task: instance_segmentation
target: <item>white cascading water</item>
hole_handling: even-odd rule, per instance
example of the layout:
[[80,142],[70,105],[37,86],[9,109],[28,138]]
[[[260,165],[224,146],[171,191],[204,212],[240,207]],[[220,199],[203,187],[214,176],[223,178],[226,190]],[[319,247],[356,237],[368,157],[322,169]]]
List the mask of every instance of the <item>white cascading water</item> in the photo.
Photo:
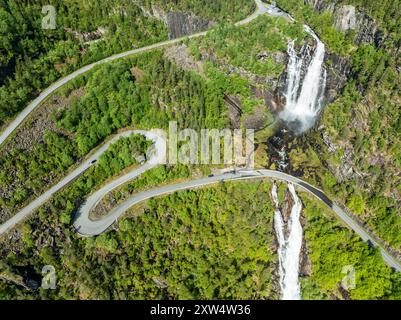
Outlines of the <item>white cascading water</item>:
[[294,47],[294,41],[289,41],[288,48],[289,62],[287,68],[287,86],[285,94],[286,102],[284,109],[280,114],[280,118],[289,123],[297,122],[296,132],[303,133],[314,125],[316,119],[323,105],[323,101],[326,84],[326,71],[323,66],[325,54],[325,46],[311,29],[305,25],[305,31],[311,35],[316,40],[317,44],[313,57],[308,67],[301,84],[302,69],[306,56],[298,57]]
[[274,222],[276,234],[279,245],[278,251],[279,263],[279,268],[281,295],[281,300],[300,300],[301,298],[299,279],[299,273],[300,255],[302,247],[303,235],[303,230],[300,220],[300,216],[302,208],[302,204],[296,193],[293,185],[289,183],[288,188],[294,201],[294,204],[291,210],[291,214],[287,224],[287,233],[286,230],[284,220],[280,211],[276,184],[274,184],[272,190],[272,195],[275,206]]
[[282,259],[285,255],[285,243],[284,226],[285,226],[283,218],[281,212],[279,208],[279,204],[277,192],[277,185],[274,183],[272,190],[272,195],[275,206],[274,223],[276,234],[277,240],[279,244],[278,250],[279,264],[279,269],[280,283],[281,291],[283,291],[283,287],[285,271],[283,267],[283,259]]

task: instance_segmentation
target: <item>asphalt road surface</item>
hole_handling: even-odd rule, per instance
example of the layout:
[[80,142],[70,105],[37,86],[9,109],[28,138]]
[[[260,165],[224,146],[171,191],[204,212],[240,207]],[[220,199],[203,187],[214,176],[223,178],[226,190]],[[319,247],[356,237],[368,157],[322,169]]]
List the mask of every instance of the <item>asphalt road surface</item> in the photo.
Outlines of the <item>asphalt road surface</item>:
[[[49,96],[58,89],[73,79],[87,72],[96,66],[132,55],[160,48],[178,43],[185,39],[189,39],[199,37],[206,35],[208,31],[204,31],[188,36],[171,40],[169,40],[155,44],[140,48],[114,55],[99,61],[88,65],[82,68],[59,80],[44,91],[23,110],[3,131],[0,136],[0,145],[2,145],[5,141],[32,112]],[[256,11],[250,16],[235,24],[239,26],[247,24],[254,20],[261,15],[267,13],[266,5],[261,2],[261,0],[255,0],[257,7]]]
[[94,221],[89,218],[90,211],[95,207],[88,205],[84,205],[79,211],[74,221],[74,225],[78,233],[84,236],[93,236],[98,235],[104,232],[126,212],[131,207],[143,201],[151,198],[173,193],[182,190],[194,189],[205,186],[215,184],[219,182],[267,178],[284,181],[295,185],[305,191],[310,193],[323,202],[347,225],[357,233],[363,240],[368,242],[376,247],[380,250],[384,260],[389,266],[401,272],[401,264],[372,238],[367,232],[344,211],[329,199],[322,191],[303,181],[290,175],[281,172],[269,170],[259,170],[247,169],[204,178],[158,188],[139,193],[128,199],[115,208],[106,216],[100,220]]
[[[151,152],[151,157],[145,165],[137,170],[143,172],[144,169],[148,170],[156,165],[163,160],[162,155],[156,150],[163,150],[163,146],[165,145],[165,141],[155,133],[146,131],[136,130],[130,130],[116,135],[98,149],[85,161],[63,179],[24,208],[15,215],[0,226],[0,236],[21,222],[30,214],[36,210],[50,199],[54,194],[62,189],[86,171],[97,162],[102,154],[107,151],[110,145],[114,143],[122,137],[127,137],[133,134],[142,134],[148,139],[154,142],[153,152]],[[112,182],[111,185],[115,182]]]
[[[122,137],[126,137],[134,133],[142,134],[154,142],[154,147],[146,163],[128,174],[113,181],[90,196],[75,218],[74,225],[77,231],[84,236],[95,236],[105,231],[129,209],[136,204],[147,199],[172,193],[177,191],[197,188],[225,181],[268,178],[285,181],[293,184],[312,194],[332,209],[336,215],[366,241],[379,248],[386,263],[396,270],[401,271],[400,263],[372,238],[367,231],[360,226],[350,216],[334,203],[320,190],[297,178],[280,172],[268,170],[241,170],[217,176],[212,176],[205,178],[162,187],[142,192],[130,198],[111,211],[106,217],[96,221],[89,220],[89,213],[105,194],[132,179],[162,162],[165,155],[165,142],[160,136],[153,132],[141,131],[127,131],[114,137],[99,148],[82,164],[62,180],[23,209],[10,219],[0,226],[0,236],[14,227],[51,198],[56,193],[91,167],[107,149],[113,143]],[[58,81],[47,89],[26,107],[3,132],[0,137],[0,145],[5,141],[36,107],[37,107],[51,94],[66,83],[96,66],[105,63],[131,55],[159,48],[177,43],[186,38],[193,38],[203,36],[208,32],[204,31],[187,37],[167,41],[115,55],[84,67]],[[243,25],[249,23],[260,15],[269,12],[270,8],[265,5],[259,0],[255,0],[257,7],[256,12],[236,25]]]

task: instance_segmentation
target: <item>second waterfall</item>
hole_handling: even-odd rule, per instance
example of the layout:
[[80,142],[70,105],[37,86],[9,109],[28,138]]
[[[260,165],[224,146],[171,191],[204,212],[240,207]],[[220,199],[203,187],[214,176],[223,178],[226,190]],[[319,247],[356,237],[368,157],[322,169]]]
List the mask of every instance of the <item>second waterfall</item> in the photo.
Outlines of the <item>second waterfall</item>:
[[276,184],[273,184],[272,195],[275,206],[274,223],[278,245],[279,271],[280,278],[281,300],[301,300],[301,294],[299,280],[299,273],[300,257],[303,240],[303,231],[300,219],[302,204],[296,193],[294,186],[291,184],[288,185],[288,189],[292,197],[294,203],[292,207],[290,216],[286,224],[285,223],[280,209],[279,204]]

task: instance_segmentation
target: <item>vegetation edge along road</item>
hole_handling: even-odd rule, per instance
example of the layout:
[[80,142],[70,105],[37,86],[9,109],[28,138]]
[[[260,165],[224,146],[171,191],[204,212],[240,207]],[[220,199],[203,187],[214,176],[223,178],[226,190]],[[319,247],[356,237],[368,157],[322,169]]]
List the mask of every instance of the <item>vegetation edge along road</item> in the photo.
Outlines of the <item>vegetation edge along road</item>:
[[[210,30],[205,31],[182,37],[176,39],[168,40],[140,48],[113,55],[83,67],[65,77],[60,79],[52,85],[46,89],[21,112],[17,116],[3,131],[0,136],[0,147],[7,139],[24,121],[45,99],[58,89],[75,78],[91,70],[96,66],[120,59],[132,55],[149,51],[178,43],[186,39],[190,39],[198,37],[205,36]],[[267,12],[267,10],[263,3],[259,0],[255,0],[257,7],[256,11],[248,17],[236,23],[235,25],[240,26],[247,24],[256,19],[258,16]]]
[[[169,186],[148,191],[142,194],[143,200],[134,200],[134,204],[152,197],[177,191],[201,186],[227,180],[240,180],[262,178],[273,178],[286,181],[290,183],[294,183],[308,192],[312,194],[325,203],[349,226],[364,240],[369,242],[379,248],[386,263],[395,269],[401,272],[401,266],[397,259],[387,252],[387,250],[374,239],[367,230],[362,227],[343,210],[333,203],[318,189],[297,178],[277,171],[265,170],[256,170],[252,171],[240,171],[236,173],[230,173],[226,175],[206,178],[194,181],[187,182],[186,184]],[[208,31],[204,31],[192,35],[165,41],[159,43],[117,54],[88,65],[59,80],[48,88],[27,106],[11,123],[1,134],[0,139],[0,146],[39,105],[51,94],[65,84],[78,76],[87,72],[96,66],[135,54],[152,50],[178,43],[184,40],[206,35]],[[53,194],[66,186],[73,180],[87,170],[93,163],[107,148],[116,139],[113,139],[105,144],[87,161],[75,170],[69,175],[10,219],[0,226],[0,236],[15,226],[46,201],[50,199]],[[252,15],[241,21],[236,23],[238,26],[246,24],[257,18],[258,16],[267,12],[266,6],[259,0],[255,0],[257,7],[256,11]],[[117,218],[127,210],[118,210],[118,206],[116,213]],[[106,230],[115,220],[114,219],[102,232]],[[135,199],[140,199],[138,194]],[[151,197],[146,193],[152,193]],[[126,201],[133,201],[132,198]],[[130,203],[122,203],[126,205]]]
[[295,185],[314,196],[319,200],[326,204],[339,218],[365,241],[371,244],[379,249],[386,264],[398,271],[401,271],[401,263],[379,243],[375,239],[371,234],[342,209],[327,197],[321,190],[298,178],[278,171],[262,169],[239,169],[238,171],[203,178],[165,186],[150,190],[145,191],[132,196],[115,208],[106,216],[99,220],[93,221],[89,218],[90,211],[94,208],[99,199],[95,197],[94,201],[91,204],[85,205],[81,208],[74,222],[74,226],[79,233],[84,236],[95,236],[104,232],[120,217],[130,208],[139,203],[148,199],[173,193],[178,191],[192,189],[214,184],[225,181],[231,181],[257,179],[270,178],[287,182]]

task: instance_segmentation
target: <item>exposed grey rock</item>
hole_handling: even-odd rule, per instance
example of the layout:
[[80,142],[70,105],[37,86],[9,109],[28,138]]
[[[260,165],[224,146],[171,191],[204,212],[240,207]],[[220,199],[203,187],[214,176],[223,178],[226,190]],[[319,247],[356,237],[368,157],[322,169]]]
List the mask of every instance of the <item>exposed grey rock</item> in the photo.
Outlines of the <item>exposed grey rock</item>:
[[[290,193],[287,188],[285,194],[284,201],[281,210],[283,218],[284,221],[288,228],[288,222],[291,216],[291,211],[295,203]],[[286,236],[288,236],[288,230],[284,230],[286,231]]]
[[[300,268],[299,272],[301,276],[310,276],[312,273],[312,264],[310,260],[308,255],[308,251],[307,244],[305,239],[303,239],[303,243],[300,255]],[[301,224],[304,226],[305,226],[305,222]],[[306,219],[301,218],[304,220]]]
[[88,32],[80,32],[73,30],[69,28],[65,28],[65,31],[72,34],[76,39],[83,42],[87,42],[97,40],[101,38],[106,32],[106,29],[102,27],[99,27],[96,31]]
[[145,16],[155,18],[162,21],[167,27],[169,31],[169,38],[173,39],[203,31],[215,26],[215,22],[201,18],[197,16],[192,13],[176,12],[170,12],[166,13],[160,8],[156,6],[152,6],[150,10],[145,9],[147,8],[141,7],[141,8]]
[[29,278],[27,279],[26,280],[26,287],[33,291],[34,291],[38,290],[39,286],[39,282],[35,280]]
[[333,13],[335,9],[337,2],[336,0],[329,2],[322,0],[304,0],[304,3],[312,6],[314,10],[319,12],[326,11]]
[[152,6],[151,11],[147,15],[155,18],[162,21],[167,25],[168,22],[167,15],[162,9],[156,6]]
[[380,29],[375,21],[365,13],[352,6],[340,6],[339,1],[315,0],[304,0],[305,3],[311,5],[315,11],[320,12],[327,11],[333,14],[335,21],[334,26],[342,31],[356,30],[355,44],[359,45],[363,43],[374,44],[377,48],[383,43],[384,37],[384,32]]
[[330,153],[334,153],[335,152],[337,148],[336,147],[333,143],[328,133],[327,132],[323,132],[322,137],[324,142],[328,148],[328,150]]
[[202,61],[207,61],[216,62],[220,67],[222,71],[228,74],[235,74],[239,75],[244,78],[249,80],[250,82],[262,85],[266,85],[274,91],[279,83],[279,79],[275,76],[269,75],[260,76],[253,73],[241,67],[236,67],[230,64],[225,63],[221,61],[211,53],[207,52],[202,52]]
[[335,27],[339,30],[344,32],[355,29],[357,24],[356,9],[354,6],[349,5],[345,5],[335,10],[334,15],[335,23]]
[[229,118],[233,128],[238,130],[241,126],[241,122],[242,106],[238,97],[226,95],[224,96],[225,103],[228,108],[228,112]]
[[361,43],[373,44],[377,47],[381,46],[383,42],[384,38],[384,31],[380,30],[374,20],[367,15],[363,13],[357,13],[357,21],[356,25],[357,35],[355,40],[355,44],[358,45],[363,44]]
[[336,97],[339,95],[346,84],[350,75],[351,67],[347,60],[335,54],[331,53],[326,53],[325,62],[327,73],[326,85],[325,100],[326,103],[330,103],[334,101]]
[[167,281],[163,278],[162,277],[158,277],[154,276],[153,278],[152,276],[152,279],[155,284],[158,288],[164,289],[168,287]]
[[267,59],[271,59],[276,63],[281,64],[285,64],[287,61],[287,54],[283,52],[279,51],[275,52],[270,52],[264,51],[257,54],[257,59],[263,61]]
[[252,87],[252,90],[255,95],[258,99],[263,99],[265,103],[265,104],[269,109],[277,112],[280,111],[279,108],[279,100],[277,96],[270,90],[265,89],[256,87]]
[[135,156],[134,154],[135,161],[140,164],[144,163],[146,160],[146,158],[144,154],[136,154]]
[[174,46],[170,47],[165,50],[165,56],[168,58],[178,66],[186,70],[190,70],[199,73],[203,73],[203,61],[196,61],[191,54],[186,44],[180,44],[182,45]]
[[192,34],[209,29],[215,25],[214,22],[200,18],[196,16],[191,13],[171,12],[167,16],[167,23],[169,31],[169,35],[170,39],[173,39]]
[[341,182],[352,179],[356,176],[356,172],[354,170],[353,165],[353,156],[352,149],[350,148],[346,148],[344,154],[341,158],[341,165],[339,166],[330,166],[330,169],[339,182]]

